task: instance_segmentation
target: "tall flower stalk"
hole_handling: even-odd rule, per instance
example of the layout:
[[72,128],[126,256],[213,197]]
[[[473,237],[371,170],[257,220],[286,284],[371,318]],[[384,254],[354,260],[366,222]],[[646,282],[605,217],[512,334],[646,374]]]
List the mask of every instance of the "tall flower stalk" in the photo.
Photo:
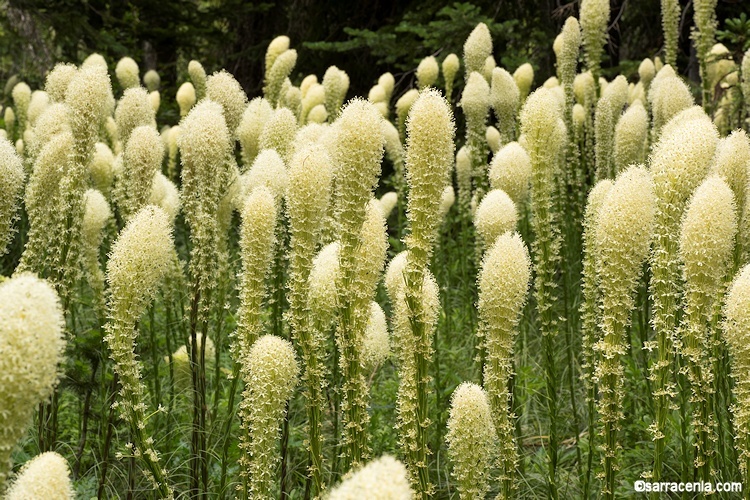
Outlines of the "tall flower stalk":
[[521,112],[521,131],[525,137],[532,168],[531,184],[532,208],[532,227],[535,237],[532,249],[536,277],[534,287],[539,317],[539,328],[542,338],[544,355],[546,395],[549,416],[548,479],[549,494],[553,498],[558,498],[557,473],[559,438],[557,434],[558,410],[558,383],[555,341],[558,332],[560,317],[557,309],[558,293],[556,275],[560,262],[560,236],[554,204],[555,180],[560,168],[559,164],[562,150],[566,142],[566,128],[560,115],[558,102],[552,91],[542,87],[528,97]]
[[695,191],[683,218],[680,235],[680,254],[685,282],[685,317],[681,330],[681,354],[687,365],[687,376],[692,394],[691,402],[694,409],[692,423],[696,453],[694,465],[699,479],[706,482],[715,480],[714,456],[717,437],[716,398],[714,391],[714,377],[721,374],[714,373],[714,365],[721,339],[715,335],[716,321],[721,303],[719,299],[725,293],[725,283],[731,269],[737,223],[737,215],[733,192],[725,181],[715,175],[705,180]]
[[677,391],[672,376],[672,368],[675,350],[679,348],[676,329],[677,319],[675,312],[682,292],[680,284],[679,231],[682,217],[690,195],[701,182],[708,171],[718,139],[718,133],[708,117],[702,113],[691,119],[684,119],[682,114],[678,115],[664,129],[651,157],[651,172],[653,177],[656,199],[656,209],[653,248],[650,260],[652,274],[649,286],[650,293],[653,298],[653,308],[651,323],[655,333],[655,340],[647,344],[646,348],[656,353],[650,367],[650,377],[653,384],[655,418],[651,426],[655,445],[654,465],[651,477],[653,481],[661,480],[666,442],[666,423],[669,410]]
[[168,271],[174,252],[170,221],[165,213],[157,207],[147,206],[134,215],[118,237],[107,265],[107,280],[109,284],[109,318],[105,336],[120,384],[119,399],[116,404],[124,420],[128,423],[133,441],[129,446],[132,454],[141,460],[160,498],[173,498],[173,492],[167,482],[167,472],[161,465],[151,437],[146,431],[146,389],[141,377],[141,368],[135,353],[138,336],[137,323],[160,287]]
[[401,334],[410,337],[408,344],[414,347],[401,354],[410,358],[401,361],[406,367],[413,363],[414,372],[403,371],[399,389],[398,412],[401,440],[408,451],[407,466],[421,498],[428,498],[433,492],[428,469],[428,430],[430,423],[428,401],[430,378],[428,367],[431,361],[435,322],[430,320],[431,315],[424,309],[423,288],[441,219],[439,211],[443,189],[450,179],[454,149],[455,126],[449,105],[438,91],[428,89],[422,92],[412,107],[407,123],[406,169],[409,192],[407,212],[409,232],[404,241],[409,255],[404,273],[404,301],[408,311],[409,330]]
[[325,409],[324,389],[325,369],[323,354],[324,340],[317,329],[312,326],[313,319],[308,304],[308,282],[316,250],[319,242],[323,219],[319,215],[327,211],[330,198],[332,174],[329,156],[321,146],[312,146],[296,153],[292,159],[289,175],[289,187],[287,193],[287,213],[289,222],[290,242],[289,277],[288,285],[289,319],[292,334],[300,346],[304,363],[303,379],[305,386],[308,436],[309,476],[312,480],[311,496],[315,497],[323,491],[322,413]]
[[531,264],[527,249],[517,233],[506,232],[498,237],[485,256],[479,278],[479,295],[478,310],[480,321],[478,335],[482,339],[487,355],[484,367],[484,385],[488,394],[493,424],[498,442],[498,465],[502,487],[498,498],[506,499],[513,498],[517,489],[517,465],[518,457],[517,446],[514,438],[515,430],[513,414],[512,396],[509,390],[509,383],[514,374],[514,346],[522,310],[526,300],[531,274]]
[[369,456],[368,429],[369,416],[367,412],[369,391],[361,366],[362,338],[360,334],[366,327],[371,299],[360,286],[357,262],[357,248],[362,244],[361,229],[367,214],[363,201],[369,199],[380,172],[380,163],[383,155],[384,141],[381,123],[382,117],[373,104],[355,98],[346,105],[335,125],[336,135],[331,153],[336,171],[335,212],[339,230],[340,252],[340,273],[338,285],[338,324],[336,338],[340,356],[339,362],[343,372],[343,385],[344,441],[347,468],[360,464]]
[[648,255],[654,219],[655,203],[653,185],[650,175],[643,167],[633,166],[621,174],[607,194],[599,210],[595,233],[596,271],[601,302],[601,340],[595,344],[595,350],[598,354],[595,364],[595,377],[599,382],[598,412],[602,428],[602,459],[604,472],[603,497],[610,499],[615,499],[617,459],[621,445],[619,435],[623,418],[624,380],[624,369],[622,357],[628,352],[626,336],[631,312],[635,304],[635,294],[642,266]]

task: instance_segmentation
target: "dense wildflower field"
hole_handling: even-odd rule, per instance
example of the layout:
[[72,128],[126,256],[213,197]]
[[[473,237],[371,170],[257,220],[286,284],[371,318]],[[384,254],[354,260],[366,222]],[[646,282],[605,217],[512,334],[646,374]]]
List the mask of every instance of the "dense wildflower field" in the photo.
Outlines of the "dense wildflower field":
[[[80,66],[62,61],[49,71],[43,88],[32,90],[25,82],[8,82],[12,103],[3,110],[0,143],[0,496],[9,500],[90,498],[337,499],[621,498],[635,496],[639,484],[692,483],[681,498],[702,498],[714,487],[713,498],[750,498],[750,139],[746,133],[750,103],[750,50],[740,62],[716,39],[715,0],[694,0],[693,41],[700,68],[700,84],[685,81],[676,65],[679,2],[662,0],[664,55],[641,61],[637,80],[602,78],[600,68],[610,14],[608,0],[582,0],[579,19],[568,18],[553,46],[558,76],[537,83],[532,66],[497,67],[489,28],[481,23],[467,36],[463,54],[424,57],[408,87],[385,72],[365,97],[351,97],[346,69],[331,67],[322,75],[294,76],[298,56],[289,38],[279,35],[266,49],[263,96],[248,96],[229,71],[208,74],[194,59],[176,95],[161,95],[159,74],[126,57],[114,63],[92,53]],[[163,100],[176,100],[182,118],[171,127],[155,119]]]

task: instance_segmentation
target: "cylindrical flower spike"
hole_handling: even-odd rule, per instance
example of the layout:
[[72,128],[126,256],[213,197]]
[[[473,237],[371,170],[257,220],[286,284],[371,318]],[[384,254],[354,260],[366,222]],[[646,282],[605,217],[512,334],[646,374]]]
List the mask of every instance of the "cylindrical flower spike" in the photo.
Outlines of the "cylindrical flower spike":
[[503,143],[510,141],[514,138],[516,129],[516,119],[520,103],[520,92],[512,75],[502,68],[495,68],[492,73],[490,99],[491,105],[498,120],[498,129],[501,133]]
[[126,221],[147,204],[150,194],[150,189],[155,175],[160,172],[164,153],[163,143],[156,129],[151,126],[140,126],[134,129],[125,147],[122,158],[123,170],[117,175],[114,194],[118,210],[123,221]]
[[[75,162],[83,169],[88,162],[94,146],[98,139],[100,129],[111,109],[109,107],[113,98],[109,76],[105,69],[96,67],[79,70],[68,85],[65,103],[69,106],[71,128],[75,141]],[[150,116],[153,117],[153,110]]]
[[686,85],[680,78],[667,76],[661,78],[657,75],[652,84],[649,94],[649,99],[651,110],[653,114],[653,127],[652,136],[655,141],[659,136],[664,126],[677,114],[693,105],[693,99],[689,89]]
[[157,207],[147,206],[132,217],[115,242],[107,266],[107,278],[110,293],[109,308],[109,321],[106,326],[107,334],[105,338],[121,385],[117,406],[124,420],[128,423],[137,454],[142,460],[161,497],[172,498],[173,493],[166,481],[167,473],[160,465],[158,455],[153,446],[153,439],[146,433],[146,389],[141,378],[141,368],[135,352],[138,334],[136,324],[161,285],[167,273],[175,252],[170,223],[166,213]]
[[610,15],[610,5],[609,0],[583,0],[580,7],[580,22],[582,30],[584,51],[588,70],[592,73],[595,82],[598,82],[600,74],[600,68],[603,50],[607,40],[607,31]]
[[[368,416],[366,408],[369,393],[360,363],[361,347],[361,332],[366,326],[368,308],[371,298],[356,282],[360,280],[357,248],[362,245],[362,227],[367,217],[363,201],[370,198],[379,174],[384,142],[381,115],[372,104],[360,99],[354,99],[345,106],[335,126],[336,132],[330,151],[336,173],[335,214],[339,229],[341,274],[338,285],[339,307],[339,322],[336,336],[344,378],[343,385],[344,441],[348,465],[360,464],[369,453],[367,429]],[[375,207],[378,214],[382,218],[379,208]]]
[[626,332],[635,302],[634,294],[639,281],[642,265],[648,256],[654,221],[655,206],[654,187],[650,175],[643,166],[634,166],[622,173],[607,194],[597,216],[594,246],[596,254],[595,266],[601,298],[601,339],[594,347],[600,354],[596,362],[595,376],[599,383],[599,395],[598,411],[602,425],[603,450],[602,457],[605,479],[602,488],[603,495],[610,499],[615,498],[615,485],[618,451],[620,447],[619,432],[623,417],[623,402],[624,368],[621,358],[628,351]]
[[480,386],[465,381],[456,388],[452,395],[450,413],[447,424],[448,430],[446,437],[450,459],[453,463],[452,475],[456,479],[460,498],[466,500],[484,498],[489,490],[489,482],[490,468],[494,459],[496,434],[487,393]]
[[3,410],[0,414],[0,490],[9,474],[11,465],[11,454],[16,444],[24,435],[38,405],[44,402],[51,396],[59,378],[58,365],[62,359],[65,342],[63,334],[64,320],[58,296],[48,283],[30,274],[20,273],[0,284],[0,347],[4,355],[0,358],[0,371],[2,379],[0,386],[0,400]]
[[574,94],[573,87],[578,61],[581,44],[581,29],[576,18],[571,16],[566,21],[561,32],[561,45],[559,54],[557,54],[557,67],[560,79],[565,92],[566,108],[566,119],[569,127],[570,125],[570,115],[574,101]]
[[265,335],[257,340],[251,349],[246,360],[246,388],[244,392],[240,410],[246,419],[243,424],[249,436],[242,452],[246,454],[249,461],[249,471],[247,494],[249,498],[265,499],[272,498],[276,467],[281,458],[277,448],[280,437],[280,428],[286,413],[286,406],[293,393],[298,381],[299,369],[293,347],[290,342],[272,335]]
[[[711,174],[720,176],[732,189],[738,212],[742,214],[746,204],[749,175],[747,166],[750,165],[750,139],[744,130],[736,130],[727,137],[720,139],[717,144],[715,153],[710,170]],[[745,249],[750,248],[748,244],[750,236],[743,236],[741,231],[739,245]]]
[[52,102],[64,102],[67,92],[68,86],[79,69],[74,65],[69,63],[58,63],[47,76],[45,83],[45,90],[49,95]]
[[12,144],[6,139],[0,139],[0,257],[5,254],[14,234],[13,224],[17,216],[19,206],[18,202],[22,192],[25,176],[22,160],[16,152]]
[[662,27],[664,35],[664,48],[665,64],[676,67],[679,36],[679,26],[681,9],[679,0],[661,0],[661,15]]
[[36,456],[25,464],[8,490],[5,497],[8,500],[31,500],[35,499],[56,500],[73,500],[75,496],[67,461],[62,456],[55,452],[47,452]]
[[262,330],[262,308],[266,290],[265,281],[271,266],[275,241],[275,231],[277,220],[277,212],[273,195],[265,186],[255,188],[245,201],[241,212],[240,239],[239,243],[242,267],[239,277],[239,299],[240,303],[237,314],[237,327],[232,352],[235,361],[242,364],[254,342],[258,339]]
[[191,81],[194,86],[197,100],[199,101],[205,97],[206,93],[206,79],[207,79],[205,70],[200,62],[196,60],[191,60],[188,65],[188,73]]
[[223,70],[208,77],[206,83],[206,97],[220,104],[224,111],[225,120],[231,134],[234,136],[240,123],[240,121],[247,106],[247,97],[243,89],[234,77],[228,71]]
[[406,92],[397,100],[396,104],[397,124],[399,133],[403,141],[406,137],[406,121],[411,107],[419,96],[419,92],[415,89],[411,89]]
[[493,44],[490,32],[486,24],[480,22],[470,34],[464,44],[464,62],[466,75],[470,75],[474,72],[478,72],[480,76],[486,60],[492,53]]
[[153,69],[149,69],[144,75],[143,78],[143,82],[149,92],[158,91],[161,83],[161,79],[159,73]]
[[328,498],[330,500],[358,500],[365,498],[372,500],[411,500],[414,495],[407,478],[407,471],[403,464],[390,456],[384,455],[356,471],[347,475],[341,484],[332,490]]
[[115,119],[119,136],[120,148],[124,148],[128,141],[133,130],[139,126],[150,125],[155,125],[155,114],[146,90],[141,87],[127,89],[119,101],[115,113]]
[[499,443],[498,464],[502,483],[501,498],[512,498],[517,486],[516,470],[517,456],[512,407],[508,383],[513,374],[513,349],[522,310],[526,300],[531,274],[531,265],[527,249],[518,234],[507,232],[498,237],[486,253],[478,280],[479,294],[478,311],[480,323],[478,334],[487,357],[484,369],[484,383],[489,396],[492,413],[492,420]]
[[703,96],[702,103],[704,110],[710,110],[710,101],[714,93],[710,83],[710,78],[708,74],[708,69],[711,50],[715,43],[715,35],[718,23],[716,16],[716,9],[718,0],[695,0],[693,5],[694,9],[694,20],[695,28],[690,35],[695,44],[696,53],[699,63],[699,67],[703,90]]
[[279,108],[275,110],[263,129],[258,139],[258,146],[261,150],[270,149],[276,150],[286,163],[290,162],[294,149],[294,141],[297,130],[297,120],[292,111],[287,108]]
[[281,35],[274,38],[268,45],[265,56],[265,71],[267,75],[271,70],[277,58],[288,50],[290,46],[290,40],[288,36]]

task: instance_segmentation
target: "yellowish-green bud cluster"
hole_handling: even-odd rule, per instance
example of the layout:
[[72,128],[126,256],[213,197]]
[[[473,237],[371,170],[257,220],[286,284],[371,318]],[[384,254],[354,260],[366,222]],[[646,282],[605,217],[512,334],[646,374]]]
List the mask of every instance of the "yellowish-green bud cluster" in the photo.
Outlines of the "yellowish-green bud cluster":
[[447,424],[448,430],[446,438],[450,458],[453,464],[452,474],[456,481],[460,499],[465,500],[485,497],[489,489],[490,469],[494,458],[496,434],[487,393],[478,385],[465,381],[455,389],[452,396],[450,412]]
[[323,78],[323,85],[325,89],[325,107],[329,117],[329,121],[335,120],[339,115],[347,93],[349,88],[350,81],[347,73],[334,66],[330,66],[326,71]]
[[195,60],[191,60],[188,65],[188,73],[191,81],[194,86],[197,100],[199,101],[205,97],[206,93],[206,74],[205,70],[200,62]]
[[104,282],[105,278],[99,263],[100,248],[104,237],[103,229],[113,216],[109,205],[102,193],[94,189],[88,189],[84,196],[84,214],[82,224],[82,259],[86,278],[100,306],[100,311],[104,311]]
[[448,100],[450,101],[452,97],[454,82],[460,68],[460,61],[457,55],[453,53],[446,56],[442,63],[442,70],[445,86],[445,94]]
[[260,150],[259,143],[260,137],[267,123],[273,115],[273,109],[269,103],[264,98],[258,97],[252,100],[246,108],[242,116],[237,132],[237,136],[242,149],[243,166],[241,170],[245,171],[250,168],[257,155]]
[[23,133],[26,129],[28,125],[28,110],[31,100],[31,94],[32,92],[29,86],[24,82],[20,82],[13,87],[12,93],[12,97],[19,129],[20,133]]
[[194,85],[190,82],[184,82],[179,88],[176,94],[176,100],[180,109],[180,116],[183,117],[187,115],[190,110],[196,103],[196,91]]
[[405,127],[407,118],[411,107],[419,96],[419,92],[415,89],[410,89],[399,98],[396,103],[396,109],[398,130],[402,138],[405,139],[406,133]]
[[420,90],[434,86],[437,81],[440,71],[438,63],[434,56],[430,56],[423,59],[419,64],[416,71],[417,85]]
[[139,66],[131,57],[123,57],[118,62],[115,69],[115,73],[118,81],[123,89],[138,87],[140,86]]
[[114,167],[115,159],[109,147],[103,143],[96,143],[92,157],[88,166],[89,174],[93,186],[105,195],[109,194],[114,178]]
[[521,102],[525,101],[526,97],[530,94],[534,79],[534,70],[530,63],[524,63],[515,70],[513,77],[520,92]]
[[146,72],[143,77],[143,82],[149,92],[158,91],[160,87],[161,81],[160,75],[155,70],[151,69]]

